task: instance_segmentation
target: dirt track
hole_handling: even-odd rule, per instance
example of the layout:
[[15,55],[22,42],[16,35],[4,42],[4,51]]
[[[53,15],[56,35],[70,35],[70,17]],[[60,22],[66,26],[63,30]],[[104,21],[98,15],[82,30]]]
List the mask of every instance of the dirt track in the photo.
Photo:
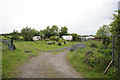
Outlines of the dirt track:
[[68,50],[65,51],[57,53],[49,52],[42,52],[41,51],[40,56],[34,57],[32,58],[28,61],[23,64],[20,68],[20,72],[17,76],[17,78],[82,78],[82,77],[72,66],[67,59],[66,55],[67,55]]

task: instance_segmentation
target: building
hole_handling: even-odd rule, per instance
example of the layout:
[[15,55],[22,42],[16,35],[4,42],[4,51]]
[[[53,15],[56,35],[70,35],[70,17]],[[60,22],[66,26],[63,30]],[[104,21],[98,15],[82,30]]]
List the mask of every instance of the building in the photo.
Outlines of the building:
[[85,41],[85,37],[81,37],[81,41]]
[[95,37],[91,36],[87,37],[85,37],[85,40],[90,40],[95,39]]
[[73,39],[72,35],[63,35],[62,38],[66,40],[73,40]]

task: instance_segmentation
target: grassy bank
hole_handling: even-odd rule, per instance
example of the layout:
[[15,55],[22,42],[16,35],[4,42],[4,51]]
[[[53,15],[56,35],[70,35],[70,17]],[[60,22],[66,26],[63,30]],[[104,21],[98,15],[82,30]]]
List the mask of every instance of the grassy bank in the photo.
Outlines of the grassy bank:
[[[8,46],[6,44],[2,43],[2,72],[3,78],[10,78],[15,76],[17,72],[18,67],[27,59],[30,57],[35,56],[39,55],[37,54],[44,51],[49,51],[58,49],[64,47],[69,46],[73,44],[75,43],[72,43],[70,44],[68,41],[66,45],[62,44],[62,46],[58,46],[57,43],[55,44],[50,45],[46,44],[46,41],[38,41],[35,43],[32,41],[14,41],[14,45],[16,46],[16,50],[8,50]],[[25,51],[31,51],[31,53],[25,53]]]
[[[120,76],[117,73],[117,71],[112,64],[112,66],[111,66],[106,75],[103,75],[103,73],[105,69],[109,63],[112,58],[111,51],[113,50],[108,48],[110,47],[108,45],[107,49],[104,49],[105,46],[101,44],[103,43],[100,41],[86,41],[88,42],[84,42],[85,47],[86,46],[84,49],[80,49],[74,52],[73,51],[68,53],[67,58],[68,56],[69,61],[71,62],[73,66],[77,71],[81,73],[81,75],[87,78],[117,78]],[[92,47],[91,45],[92,43]]]

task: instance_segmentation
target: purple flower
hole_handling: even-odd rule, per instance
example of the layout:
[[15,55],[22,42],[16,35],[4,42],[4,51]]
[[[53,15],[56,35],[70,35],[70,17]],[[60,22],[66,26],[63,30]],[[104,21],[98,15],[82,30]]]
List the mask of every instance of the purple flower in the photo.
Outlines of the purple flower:
[[111,47],[110,48],[111,50]]
[[107,49],[107,47],[104,48]]

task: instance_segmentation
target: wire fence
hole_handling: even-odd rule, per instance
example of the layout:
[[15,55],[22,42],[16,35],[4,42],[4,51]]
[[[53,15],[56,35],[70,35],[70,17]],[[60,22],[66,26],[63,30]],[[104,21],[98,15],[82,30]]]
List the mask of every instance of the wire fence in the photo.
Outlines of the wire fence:
[[113,38],[113,43],[112,41],[113,45],[112,58],[114,62],[115,63],[113,63],[116,68],[120,71],[120,35],[114,35]]

